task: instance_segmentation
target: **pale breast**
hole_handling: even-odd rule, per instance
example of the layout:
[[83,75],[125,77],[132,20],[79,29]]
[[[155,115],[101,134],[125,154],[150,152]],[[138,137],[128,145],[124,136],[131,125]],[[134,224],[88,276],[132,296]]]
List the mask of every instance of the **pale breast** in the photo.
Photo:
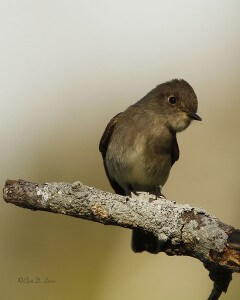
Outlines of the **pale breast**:
[[168,177],[171,166],[170,157],[165,153],[153,154],[150,143],[148,146],[147,139],[150,135],[145,132],[139,132],[135,131],[134,135],[130,134],[123,135],[121,134],[116,135],[110,143],[108,149],[106,157],[106,164],[110,177],[117,181],[122,188],[126,191],[130,184],[134,190],[152,191],[155,187],[164,185]]

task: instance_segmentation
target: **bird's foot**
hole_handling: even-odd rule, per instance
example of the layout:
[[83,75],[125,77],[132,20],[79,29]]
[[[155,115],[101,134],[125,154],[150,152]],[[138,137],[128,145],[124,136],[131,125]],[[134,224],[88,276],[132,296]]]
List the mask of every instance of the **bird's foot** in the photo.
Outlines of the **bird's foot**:
[[150,197],[149,202],[152,202],[158,199],[159,198],[166,199],[166,197],[161,193],[162,187],[161,186],[157,187],[153,193],[150,193],[155,196],[155,198],[151,198]]
[[140,195],[139,192],[135,191],[130,191],[130,197],[132,197],[132,194],[136,196],[139,196]]

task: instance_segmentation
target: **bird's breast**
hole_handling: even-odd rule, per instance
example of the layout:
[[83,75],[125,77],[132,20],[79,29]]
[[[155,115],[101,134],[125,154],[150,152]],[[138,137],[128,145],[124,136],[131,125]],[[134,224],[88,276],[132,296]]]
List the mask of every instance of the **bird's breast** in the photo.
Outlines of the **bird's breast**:
[[171,166],[171,160],[169,155],[165,152],[159,151],[157,154],[155,148],[154,150],[152,144],[147,142],[146,135],[137,133],[130,140],[126,140],[125,136],[123,140],[119,139],[110,143],[106,157],[106,165],[110,176],[115,180],[126,190],[129,184],[133,186],[134,189],[139,190],[152,190],[153,187],[164,185],[168,177]]

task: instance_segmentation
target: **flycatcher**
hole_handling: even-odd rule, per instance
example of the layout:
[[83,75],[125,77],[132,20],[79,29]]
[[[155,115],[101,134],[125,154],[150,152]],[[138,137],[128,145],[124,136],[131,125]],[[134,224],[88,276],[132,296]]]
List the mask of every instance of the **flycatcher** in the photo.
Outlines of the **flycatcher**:
[[[151,193],[157,196],[161,195],[162,188],[166,182],[172,166],[179,158],[179,149],[176,137],[176,133],[181,132],[189,126],[192,120],[202,121],[197,114],[198,103],[196,95],[192,87],[184,79],[174,79],[159,85],[140,100],[112,118],[106,128],[100,141],[99,149],[102,155],[105,169],[107,176],[112,187],[117,194],[130,196],[138,191],[142,191]],[[158,251],[158,245],[155,237],[151,234],[133,230],[132,239],[132,248],[134,252],[141,252],[145,250],[149,252],[154,253]]]

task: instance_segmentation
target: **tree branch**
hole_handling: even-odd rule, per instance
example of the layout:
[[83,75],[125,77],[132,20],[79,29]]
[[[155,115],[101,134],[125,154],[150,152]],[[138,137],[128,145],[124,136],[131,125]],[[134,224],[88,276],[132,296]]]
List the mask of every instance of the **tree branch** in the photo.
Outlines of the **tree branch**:
[[7,180],[3,192],[3,196],[6,202],[28,209],[45,211],[67,215],[74,217],[85,219],[109,225],[114,225],[132,229],[136,229],[151,233],[158,239],[159,243],[158,252],[164,252],[169,255],[186,255],[199,259],[209,271],[209,276],[214,282],[214,287],[212,292],[208,299],[212,300],[220,297],[222,291],[226,292],[233,272],[240,272],[240,230],[237,230],[231,226],[225,224],[212,215],[208,213],[203,209],[181,204],[161,198],[155,199],[147,193],[140,193],[139,196],[126,197],[101,191],[78,182],[72,184],[66,183],[56,183],[36,184],[21,180]]

